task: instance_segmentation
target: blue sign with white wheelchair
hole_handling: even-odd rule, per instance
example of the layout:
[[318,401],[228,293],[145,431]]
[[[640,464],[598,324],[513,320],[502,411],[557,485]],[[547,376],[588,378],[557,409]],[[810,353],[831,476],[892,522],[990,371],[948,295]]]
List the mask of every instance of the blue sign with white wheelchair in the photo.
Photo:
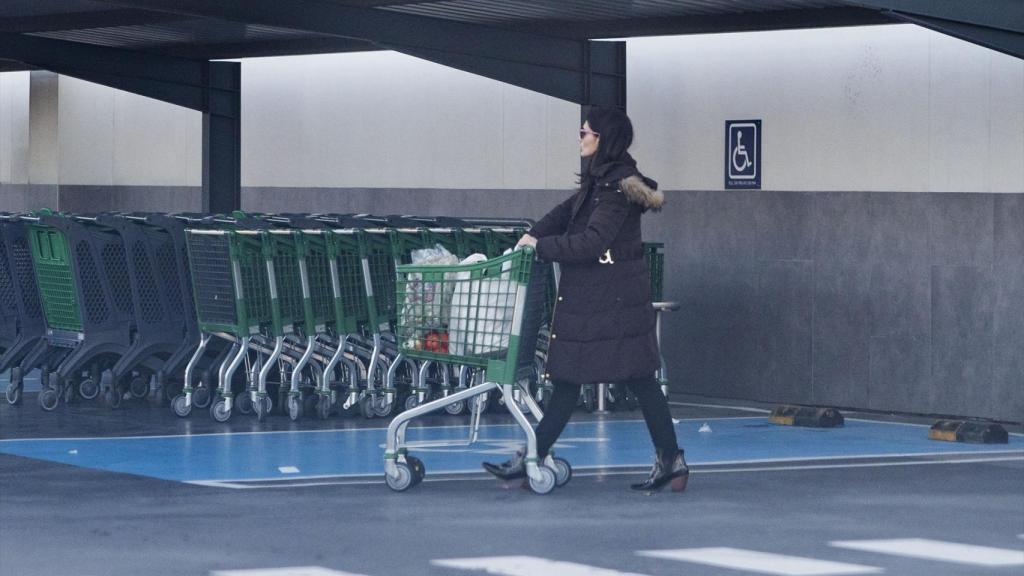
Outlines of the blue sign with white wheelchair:
[[725,189],[760,189],[762,168],[761,163],[761,120],[728,120],[726,124],[726,134]]

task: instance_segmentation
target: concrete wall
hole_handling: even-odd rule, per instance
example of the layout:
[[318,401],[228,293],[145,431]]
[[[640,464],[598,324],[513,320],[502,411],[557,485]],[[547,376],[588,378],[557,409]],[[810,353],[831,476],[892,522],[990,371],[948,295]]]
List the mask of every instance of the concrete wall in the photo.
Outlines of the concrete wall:
[[[731,397],[1024,420],[1024,62],[913,26],[880,27],[640,39],[628,41],[629,111],[638,132],[633,151],[643,169],[668,191],[668,208],[646,222],[648,238],[667,242],[666,296],[684,305],[666,318],[665,351],[675,389]],[[353,211],[537,217],[569,193],[577,167],[577,106],[391,53],[252,60],[243,63],[243,208],[256,211]],[[31,150],[27,183],[0,174],[0,209],[25,206],[57,197],[64,210],[132,209],[195,210],[199,206],[200,115],[61,76],[57,102],[52,80],[35,72],[31,86]],[[723,191],[724,121],[763,119],[763,191]],[[0,137],[0,156],[13,156],[17,132]],[[0,116],[26,112],[0,92]]]

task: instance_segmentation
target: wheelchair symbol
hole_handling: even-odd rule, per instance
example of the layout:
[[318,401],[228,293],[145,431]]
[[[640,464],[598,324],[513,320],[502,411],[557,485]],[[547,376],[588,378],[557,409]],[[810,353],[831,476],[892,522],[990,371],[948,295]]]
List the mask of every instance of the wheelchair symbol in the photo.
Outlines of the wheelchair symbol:
[[[726,155],[725,162],[727,186],[760,187],[758,172],[760,172],[760,138],[759,134],[760,122],[756,121],[727,121],[727,140],[725,150]],[[738,185],[736,181],[744,181]]]
[[[737,173],[741,173],[745,171],[753,164],[750,159],[746,150],[746,146],[742,144],[742,137],[743,133],[740,131],[736,131],[737,144],[732,153],[732,166]],[[742,162],[738,161],[742,157]]]

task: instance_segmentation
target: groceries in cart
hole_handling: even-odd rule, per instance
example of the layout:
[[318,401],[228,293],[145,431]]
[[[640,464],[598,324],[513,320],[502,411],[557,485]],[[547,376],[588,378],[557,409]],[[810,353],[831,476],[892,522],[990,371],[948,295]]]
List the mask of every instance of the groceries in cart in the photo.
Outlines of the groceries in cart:
[[[516,291],[506,261],[495,276],[488,275],[487,270],[475,273],[467,269],[432,272],[410,272],[406,275],[400,324],[417,327],[404,342],[406,349],[447,354],[480,356],[497,353],[508,348]],[[460,261],[439,245],[433,249],[413,251],[413,266],[464,266],[487,262],[487,256],[475,253]]]

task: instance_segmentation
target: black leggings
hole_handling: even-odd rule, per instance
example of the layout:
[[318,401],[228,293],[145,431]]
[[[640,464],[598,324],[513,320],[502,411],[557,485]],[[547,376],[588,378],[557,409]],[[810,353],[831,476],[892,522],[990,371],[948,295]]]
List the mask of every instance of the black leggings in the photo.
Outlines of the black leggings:
[[[624,382],[636,397],[640,406],[654,446],[660,454],[669,454],[678,449],[677,439],[667,400],[654,377]],[[554,391],[541,420],[536,429],[538,455],[542,458],[546,456],[568,422],[576,406],[582,385],[563,382],[554,382]]]

